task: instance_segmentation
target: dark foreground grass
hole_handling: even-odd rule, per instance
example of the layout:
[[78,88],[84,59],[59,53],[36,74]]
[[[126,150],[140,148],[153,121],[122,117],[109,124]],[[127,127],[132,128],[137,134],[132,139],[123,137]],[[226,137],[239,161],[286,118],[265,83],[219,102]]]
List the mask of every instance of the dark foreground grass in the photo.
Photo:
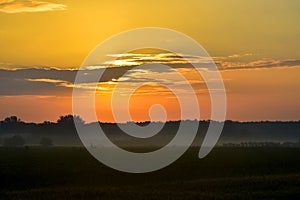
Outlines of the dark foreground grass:
[[18,148],[12,149],[0,148],[0,199],[300,199],[300,162],[299,157],[300,149],[286,148],[217,148],[204,159],[198,159],[198,148],[191,148],[184,156],[168,167],[155,172],[143,174],[130,174],[116,171],[101,164],[96,160],[83,148]]

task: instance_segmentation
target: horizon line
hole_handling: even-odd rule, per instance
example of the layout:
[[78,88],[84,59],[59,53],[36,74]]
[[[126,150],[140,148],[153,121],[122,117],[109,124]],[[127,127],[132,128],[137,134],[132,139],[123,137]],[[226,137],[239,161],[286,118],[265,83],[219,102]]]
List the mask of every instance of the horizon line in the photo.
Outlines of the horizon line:
[[226,119],[223,121],[219,121],[208,119],[191,119],[177,120],[157,121],[135,121],[117,122],[101,121],[97,121],[87,122],[79,116],[70,114],[66,114],[68,115],[60,115],[56,121],[50,121],[46,120],[42,122],[26,121],[21,120],[18,116],[14,115],[9,116],[4,118],[4,119],[0,120],[0,122],[5,122],[5,119],[9,118],[14,117],[16,117],[19,123],[20,122],[26,123],[28,124],[32,123],[36,124],[51,123],[59,123],[57,122],[60,118],[61,117],[70,117],[70,116],[74,117],[78,117],[82,120],[83,124],[101,123],[104,124],[126,124],[133,123],[137,124],[154,123],[165,123],[184,122],[191,122],[195,121],[202,122],[210,122],[210,121],[214,122],[223,123],[227,122],[242,123],[265,123],[269,122],[274,123],[278,122],[287,123],[295,123],[300,122],[300,119],[296,120],[252,120],[242,121],[230,119]]

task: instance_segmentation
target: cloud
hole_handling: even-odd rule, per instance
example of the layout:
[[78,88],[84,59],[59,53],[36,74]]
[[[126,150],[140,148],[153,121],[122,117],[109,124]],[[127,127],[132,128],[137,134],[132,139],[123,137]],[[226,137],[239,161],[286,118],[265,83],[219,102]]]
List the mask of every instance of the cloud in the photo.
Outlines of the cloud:
[[[30,68],[28,69],[16,69],[12,70],[4,69],[0,69],[0,96],[28,95],[70,95],[74,86],[74,81],[76,76],[77,70],[69,70],[47,69],[38,69]],[[106,83],[111,81],[112,79],[121,77],[129,68],[112,68],[105,71],[100,81],[96,76],[99,72],[105,70],[103,69],[89,70],[83,71],[85,76],[84,81],[79,83],[76,87],[80,87],[89,90],[94,89],[93,84],[94,86],[93,80],[97,80],[101,83]]]
[[26,81],[39,82],[54,83],[64,83],[67,82],[62,80],[48,79],[43,79],[45,78],[41,79],[32,79],[30,78],[25,80],[28,80]]
[[220,60],[234,59],[248,57],[254,55],[251,53],[247,53],[243,54],[235,54],[227,56],[221,57],[216,57],[213,59],[219,59],[217,60],[222,59]]
[[110,67],[120,67],[133,66],[137,66],[143,64],[179,64],[200,63],[212,63],[213,61],[212,57],[208,57],[189,55],[182,54],[168,53],[146,54],[133,54],[128,53],[124,54],[110,54],[106,56],[111,57],[115,59],[106,62],[102,64],[102,65]]
[[219,70],[228,70],[251,69],[257,69],[279,67],[293,67],[300,66],[300,60],[295,59],[287,60],[278,60],[264,59],[244,62],[240,62],[240,58],[252,56],[253,55],[249,53],[245,54],[236,54],[227,56],[219,57],[208,57],[192,55],[169,53],[145,54],[135,54],[128,53],[124,54],[112,54],[106,55],[110,58],[114,58],[106,62],[87,67],[87,69],[119,68],[128,67],[133,67],[138,66],[144,64],[160,64],[167,65],[173,68],[190,68],[195,66],[196,68],[206,70],[215,70],[217,65]]
[[231,70],[254,69],[260,69],[275,68],[282,67],[280,68],[289,67],[299,67],[300,65],[300,60],[295,59],[293,60],[259,60],[248,62],[240,63],[242,62],[218,62],[217,65],[218,65],[220,70]]
[[[106,69],[100,68],[83,70],[84,77],[80,83],[74,86],[75,77],[78,71],[69,69],[61,70],[57,69],[41,68],[18,69],[16,66],[13,71],[5,68],[0,69],[0,96],[27,95],[60,95],[62,96],[71,95],[73,87],[81,88],[88,92],[95,89],[95,86],[102,92],[108,91],[118,83],[132,85],[140,83],[154,84],[161,83],[176,85],[177,88],[185,89],[185,84],[171,78],[176,76],[174,73],[179,73],[187,77],[192,86],[201,89],[205,88],[205,83],[196,76],[193,76],[192,66],[186,62],[190,59],[201,67],[206,71],[216,69],[207,67],[209,59],[198,57],[185,55],[185,60],[174,55],[169,54],[167,55],[149,55],[148,57],[144,55],[134,55],[134,58],[127,55],[124,59],[135,59],[144,64],[144,62],[153,64],[163,62],[176,70],[167,70],[156,65],[146,70],[138,69],[133,69],[135,66],[114,66]],[[236,62],[221,60],[215,61],[219,70],[251,70],[277,68],[300,67],[300,60],[295,59],[293,60],[260,60],[248,62]],[[104,73],[99,81],[98,76],[99,73]],[[162,93],[163,89],[159,88]],[[216,80],[210,80],[213,82]]]
[[9,13],[17,13],[30,12],[30,13],[34,12],[38,12],[53,11],[66,10],[67,5],[55,3],[50,2],[33,0],[0,0],[0,12]]

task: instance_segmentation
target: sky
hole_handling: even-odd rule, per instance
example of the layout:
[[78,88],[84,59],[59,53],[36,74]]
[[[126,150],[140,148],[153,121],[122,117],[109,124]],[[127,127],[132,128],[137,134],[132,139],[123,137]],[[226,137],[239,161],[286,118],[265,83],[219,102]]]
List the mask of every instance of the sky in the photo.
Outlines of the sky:
[[[204,47],[217,64],[224,81],[227,97],[227,114],[226,119],[245,121],[272,120],[299,120],[300,103],[300,37],[300,2],[296,0],[254,0],[250,1],[230,0],[212,0],[168,1],[100,1],[92,0],[87,2],[70,0],[58,1],[0,0],[0,79],[1,83],[0,92],[0,119],[15,114],[25,121],[43,122],[47,120],[54,121],[61,115],[72,113],[72,88],[76,71],[92,49],[108,38],[123,31],[144,27],[160,27],[172,29],[183,33],[194,39]],[[178,103],[163,87],[153,85],[141,89],[142,93],[132,98],[131,112],[135,121],[142,121],[150,119],[147,112],[152,103],[160,103],[166,106],[169,120],[175,120],[179,118]],[[108,78],[99,83],[102,88],[106,88],[106,94],[100,92],[97,105],[98,118],[102,121],[113,121],[110,109],[110,94],[114,86],[120,82],[120,77],[124,70],[120,64],[129,59],[123,56],[112,71]],[[201,118],[210,119],[210,108],[209,95],[203,86],[196,87],[200,90],[198,100],[202,107]],[[161,63],[158,58],[162,53],[151,53],[151,61]],[[141,53],[138,60],[144,63],[149,55]],[[139,74],[133,74],[129,79],[142,81]],[[188,68],[182,62],[178,70],[182,72]],[[168,64],[172,65],[174,61],[169,59]],[[197,81],[201,84],[202,78],[198,77]],[[188,76],[192,77],[193,73],[191,69]],[[160,120],[159,113],[156,118]],[[154,93],[153,87],[157,88]]]

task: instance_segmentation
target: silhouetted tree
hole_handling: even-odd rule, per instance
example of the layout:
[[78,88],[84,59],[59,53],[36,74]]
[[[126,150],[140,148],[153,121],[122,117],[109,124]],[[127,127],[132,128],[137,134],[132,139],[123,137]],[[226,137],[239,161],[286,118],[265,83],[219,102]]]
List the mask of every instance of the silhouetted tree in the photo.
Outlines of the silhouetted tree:
[[74,125],[74,121],[78,122],[79,123],[84,124],[84,122],[80,117],[75,115],[76,116],[71,115],[68,115],[64,116],[60,116],[58,120],[57,121],[58,124],[61,125]]
[[46,121],[45,121],[41,124],[44,125],[51,125],[56,124],[54,122]]
[[13,137],[5,139],[4,142],[4,146],[13,147],[19,146],[23,146],[25,143],[25,141],[23,137],[19,135],[14,135]]
[[60,116],[58,120],[57,119],[57,124],[62,125],[68,125],[73,124],[73,116],[71,115],[68,115],[64,116]]
[[6,123],[17,123],[22,121],[16,116],[11,116],[4,119],[5,124]]
[[76,135],[76,137],[77,137],[75,125],[74,121],[75,121],[81,124],[84,124],[84,122],[79,116],[67,115],[65,116],[60,116],[60,117],[57,121],[57,127],[56,132],[59,133],[67,134],[72,135]]

